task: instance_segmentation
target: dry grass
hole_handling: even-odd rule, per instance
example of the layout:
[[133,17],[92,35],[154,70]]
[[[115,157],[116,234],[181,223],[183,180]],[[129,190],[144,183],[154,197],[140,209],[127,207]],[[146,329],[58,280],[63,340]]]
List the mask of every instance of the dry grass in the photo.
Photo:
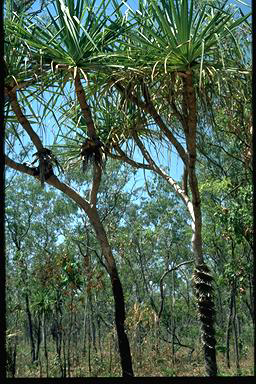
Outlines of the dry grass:
[[[202,351],[199,348],[193,352],[192,357],[189,354],[187,349],[183,348],[176,352],[175,356],[175,360],[173,360],[170,346],[165,344],[159,345],[158,348],[152,348],[146,343],[139,349],[132,348],[132,353],[135,376],[144,377],[199,376],[205,376],[204,363]],[[110,359],[109,350],[104,350],[102,356],[92,352],[91,361],[91,371],[89,371],[88,362],[88,356],[80,357],[78,361],[72,363],[72,367],[70,371],[70,377],[121,377],[121,372],[118,354],[113,351]],[[231,367],[227,368],[223,354],[219,353],[217,356],[217,360],[220,376],[253,376],[253,368],[254,356],[252,347],[240,361],[240,369],[237,370],[234,359],[234,355],[231,350]],[[46,377],[45,367],[45,363],[42,352],[41,362],[38,366],[30,364],[30,352],[28,347],[24,345],[19,351],[17,358],[17,372],[16,377],[31,377],[35,378]],[[57,358],[53,346],[49,352],[49,377],[60,377],[60,372]]]

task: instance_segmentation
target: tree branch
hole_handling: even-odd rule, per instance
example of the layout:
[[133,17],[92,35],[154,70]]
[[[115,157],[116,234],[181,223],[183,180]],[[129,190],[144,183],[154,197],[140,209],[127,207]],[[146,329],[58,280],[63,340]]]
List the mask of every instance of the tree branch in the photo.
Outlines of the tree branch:
[[129,164],[135,168],[138,169],[143,168],[148,170],[152,170],[151,166],[149,164],[145,164],[137,162],[129,158],[125,153],[119,146],[120,145],[115,145],[114,149],[119,153],[119,155],[111,154],[113,153],[108,153],[109,156],[115,159],[127,162]]
[[30,167],[24,164],[23,164],[16,162],[8,157],[9,156],[5,155],[5,164],[11,168],[18,171],[35,177],[35,169],[34,167]]
[[184,171],[182,179],[182,188],[186,195],[187,194],[188,196],[187,180],[188,182],[188,173],[187,168],[188,167],[184,166]]
[[[47,180],[44,181],[48,184],[53,186],[57,189],[61,191],[69,197],[75,202],[88,214],[88,213],[91,209],[89,202],[80,196],[77,192],[67,185],[59,180],[55,175],[51,175]],[[21,172],[35,177],[39,180],[41,179],[37,176],[35,176],[35,168],[26,166],[27,165],[18,163],[11,159],[6,155],[5,156],[5,164],[11,168]]]
[[158,315],[158,319],[160,319],[162,313],[163,307],[164,298],[163,285],[163,280],[166,276],[169,273],[177,269],[186,264],[193,263],[194,261],[195,260],[190,260],[181,263],[174,267],[169,270],[165,271],[163,275],[161,276],[160,281],[160,286],[161,302],[160,309]]
[[[76,93],[82,112],[85,119],[88,131],[88,134],[91,139],[95,141],[97,137],[95,125],[93,120],[91,112],[90,107],[87,103],[84,90],[80,78],[79,71],[78,69],[75,78],[75,89]],[[93,177],[90,195],[90,202],[92,206],[96,206],[97,200],[97,194],[100,186],[101,180],[102,170],[100,166],[94,162],[93,167]]]
[[162,177],[173,188],[178,196],[181,197],[189,212],[193,221],[194,221],[194,213],[192,204],[187,194],[186,193],[171,176],[169,176],[166,172],[156,165],[155,161],[152,158],[149,153],[146,149],[144,145],[139,138],[135,130],[134,131],[134,139],[141,151],[144,157],[148,162],[152,170]]
[[100,186],[101,180],[102,171],[101,167],[97,164],[94,163],[93,166],[93,178],[92,185],[90,193],[90,199],[89,197],[90,203],[94,206],[96,206],[97,200],[97,194]]
[[[166,125],[161,117],[157,112],[151,100],[149,100],[147,104],[141,101],[134,95],[130,93],[127,95],[126,91],[125,93],[125,89],[120,83],[120,82],[115,81],[114,85],[119,92],[120,92],[127,97],[136,105],[151,116],[155,122],[159,127],[165,134],[171,143],[173,144],[181,158],[184,164],[187,164],[187,154],[185,150],[181,144],[178,141],[173,134]],[[115,80],[117,79],[112,79]]]
[[43,149],[43,146],[41,141],[39,137],[33,129],[30,123],[22,111],[18,103],[16,91],[11,90],[13,91],[8,91],[8,95],[10,99],[10,103],[13,110],[16,116],[18,121],[22,126],[29,136],[31,140],[37,149],[39,151]]
[[81,109],[82,112],[86,122],[89,137],[93,139],[94,140],[97,136],[94,122],[92,118],[90,107],[87,103],[84,90],[81,81],[79,74],[79,73],[78,69],[75,78],[75,89],[76,93]]

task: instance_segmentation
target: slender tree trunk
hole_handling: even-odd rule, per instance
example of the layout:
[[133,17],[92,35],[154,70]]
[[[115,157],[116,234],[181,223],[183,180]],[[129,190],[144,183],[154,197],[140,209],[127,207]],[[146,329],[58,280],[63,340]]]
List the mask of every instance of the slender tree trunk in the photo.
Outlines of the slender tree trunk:
[[86,351],[86,347],[87,331],[87,302],[86,300],[84,304],[83,319],[83,348],[82,352],[84,358],[85,357]]
[[63,347],[62,345],[63,359],[63,364],[62,377],[65,378],[67,377],[67,369],[66,352],[66,332],[67,331],[63,330],[62,335],[62,343]]
[[216,352],[215,348],[216,342],[215,338],[214,321],[213,281],[213,279],[208,268],[204,262],[202,246],[202,228],[201,205],[200,196],[195,168],[197,151],[196,146],[197,113],[196,108],[196,96],[193,81],[192,72],[187,72],[183,78],[183,106],[184,128],[188,153],[187,167],[186,171],[188,176],[190,189],[192,196],[192,229],[193,233],[192,238],[192,249],[195,257],[196,265],[193,277],[197,300],[198,309],[201,326],[202,339],[204,351],[205,367],[206,371],[209,376],[217,376],[217,371]]
[[68,325],[67,340],[67,363],[68,377],[71,377],[71,341],[73,329],[73,303],[74,295],[72,291],[71,297],[70,308],[70,312]]
[[[255,305],[254,301],[256,292],[255,284],[253,274],[249,274],[248,278],[249,292],[249,300],[246,299],[245,302],[247,307],[248,307],[251,317],[253,325],[253,329],[255,330],[255,313],[254,309]],[[254,333],[255,335],[255,332]]]
[[42,378],[43,377],[43,373],[41,360],[39,356],[39,377]]
[[110,335],[109,344],[109,374],[111,374],[112,370],[112,352],[113,348],[112,343],[112,334]]
[[229,369],[230,367],[230,344],[231,328],[233,315],[234,301],[234,297],[235,293],[234,284],[232,284],[230,301],[230,305],[229,314],[226,332],[226,364]]
[[92,298],[92,295],[91,290],[89,293],[88,291],[89,309],[90,316],[91,332],[92,344],[97,355],[98,350],[97,352],[96,337],[96,332],[95,321],[94,310]]
[[56,307],[55,305],[56,311],[55,316],[56,316],[54,320],[55,322],[55,333],[56,351],[58,358],[61,375],[61,377],[64,377],[64,368],[63,363],[62,356],[63,336],[63,330],[62,326],[63,322],[62,307],[61,300],[61,296],[59,291],[57,291],[56,294]]
[[48,357],[47,340],[46,323],[45,315],[45,311],[43,311],[42,318],[42,329],[43,341],[44,353],[46,365],[46,376],[48,379],[49,375],[49,371],[48,364],[49,366]]
[[137,363],[140,368],[142,367],[142,346],[144,334],[144,331],[142,326],[140,322],[138,325],[137,334],[137,336],[135,336],[137,340]]
[[15,377],[16,369],[16,362],[17,352],[18,338],[19,337],[15,336],[13,349],[12,358],[12,375],[13,379]]
[[121,359],[121,363],[123,375],[123,377],[127,377],[134,376],[132,367],[132,363],[129,343],[128,338],[126,334],[124,325],[125,321],[125,313],[124,298],[122,286],[118,275],[117,270],[113,270],[111,276],[111,281],[115,304],[115,320],[116,328],[118,339],[119,351]]
[[240,361],[239,344],[239,338],[237,325],[237,321],[236,304],[236,296],[234,293],[234,306],[232,322],[233,322],[234,338],[234,346],[236,362],[236,367],[239,371],[240,367]]
[[[14,378],[16,373],[16,361],[17,353],[18,337],[16,334],[14,337],[14,342],[12,343],[10,339],[8,344],[8,342],[7,341],[6,350],[6,370],[7,376],[10,372],[12,378]],[[18,329],[18,315],[16,315],[15,322],[15,329]]]
[[172,315],[171,319],[172,325],[172,363],[174,367],[175,361],[175,338],[176,326],[174,305],[175,303],[175,273],[173,270],[172,275],[172,302],[171,307]]
[[38,322],[36,328],[35,326],[36,334],[36,348],[35,355],[35,359],[37,362],[39,358],[39,354],[42,337],[41,339],[41,315],[39,312],[37,319]]
[[123,377],[129,377],[134,376],[129,342],[125,329],[125,307],[123,291],[121,282],[118,273],[114,258],[107,238],[105,230],[101,222],[96,209],[94,209],[93,214],[89,216],[92,224],[95,230],[97,237],[100,242],[102,251],[106,261],[107,268],[111,281],[114,300],[115,306],[115,322],[118,339],[119,350],[121,361],[122,373]]
[[25,295],[26,310],[28,319],[29,330],[29,334],[31,346],[31,351],[32,363],[36,362],[35,361],[35,345],[33,333],[33,328],[31,312],[30,313],[29,298],[27,292]]
[[219,303],[219,310],[218,310],[220,318],[220,325],[223,330],[225,323],[225,313],[222,300],[222,293],[220,288],[219,287],[217,291]]
[[[78,346],[78,339],[79,335],[78,331],[77,320],[76,312],[74,312],[74,324],[72,338],[72,359],[73,365],[77,365],[78,361],[78,355],[80,351],[79,352],[80,346],[80,341],[79,344],[79,349]],[[80,327],[79,328],[80,330]]]
[[101,322],[100,318],[97,313],[97,320],[98,336],[98,346],[100,353],[101,365],[103,362],[103,354],[102,343],[102,339]]
[[90,376],[92,374],[91,359],[91,338],[92,340],[91,335],[91,328],[90,324],[91,318],[89,313],[88,316],[88,325],[87,329],[88,335],[88,367]]

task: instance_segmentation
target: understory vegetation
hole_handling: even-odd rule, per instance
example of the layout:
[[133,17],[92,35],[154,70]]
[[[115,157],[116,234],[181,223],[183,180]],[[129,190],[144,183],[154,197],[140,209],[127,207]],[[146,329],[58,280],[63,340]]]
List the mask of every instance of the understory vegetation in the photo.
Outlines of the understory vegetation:
[[[118,347],[114,323],[113,302],[111,287],[97,242],[88,221],[83,221],[75,205],[51,189],[41,190],[40,184],[22,176],[15,176],[7,188],[6,200],[7,280],[7,350],[8,376],[23,377],[96,377],[121,375]],[[159,178],[151,178],[149,190],[135,185],[136,172],[109,161],[100,192],[100,208],[117,263],[123,287],[126,306],[126,326],[136,376],[204,376],[204,362],[195,300],[191,279],[193,260],[190,243],[191,231],[189,225],[184,226],[188,219],[188,214],[176,197]],[[220,375],[253,375],[253,341],[252,250],[242,233],[235,235],[234,229],[225,225],[224,221],[214,214],[219,207],[218,200],[221,194],[233,189],[230,185],[218,194],[215,190],[216,206],[208,196],[208,183],[202,181],[201,188],[205,190],[205,221],[209,220],[205,244],[209,264],[214,272],[215,284],[217,359]],[[249,209],[250,201],[247,196],[240,207],[244,212]],[[235,199],[229,199],[230,211],[227,215],[231,217]],[[215,176],[211,183],[218,185]],[[135,184],[131,191],[126,187]],[[81,172],[76,177],[85,177]],[[161,304],[163,308],[159,319]],[[108,181],[111,177],[112,186]]]

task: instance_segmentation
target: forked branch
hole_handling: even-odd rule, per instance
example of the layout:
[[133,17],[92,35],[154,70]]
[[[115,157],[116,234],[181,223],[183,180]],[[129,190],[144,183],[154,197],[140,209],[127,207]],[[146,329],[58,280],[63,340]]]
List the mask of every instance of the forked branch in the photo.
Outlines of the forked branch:
[[161,303],[158,315],[158,317],[159,321],[163,310],[164,297],[163,284],[163,282],[164,278],[171,272],[175,271],[176,270],[182,266],[187,264],[195,262],[193,261],[195,260],[190,260],[181,263],[164,272],[160,279],[160,287]]

